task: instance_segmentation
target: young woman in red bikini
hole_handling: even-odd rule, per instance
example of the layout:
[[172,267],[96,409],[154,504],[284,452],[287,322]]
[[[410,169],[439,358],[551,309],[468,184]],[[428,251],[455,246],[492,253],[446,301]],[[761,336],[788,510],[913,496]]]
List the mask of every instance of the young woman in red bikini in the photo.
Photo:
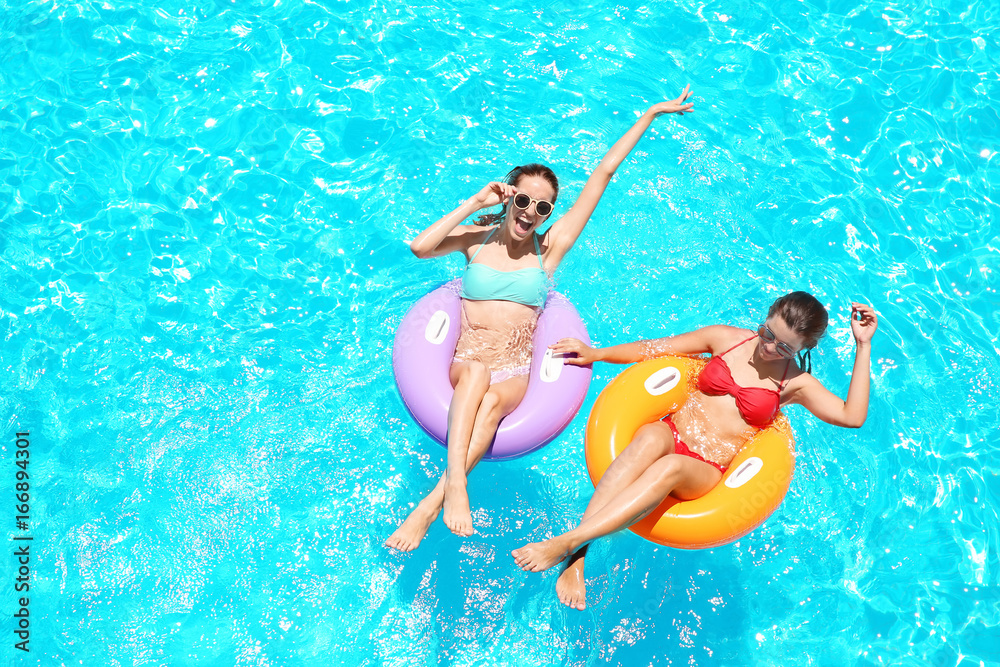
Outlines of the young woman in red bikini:
[[564,339],[552,347],[557,352],[577,354],[565,362],[580,365],[600,361],[630,363],[660,356],[710,353],[714,355],[699,375],[696,390],[677,413],[639,429],[634,439],[610,466],[599,483],[578,527],[540,543],[532,543],[511,552],[523,570],[542,572],[569,557],[569,564],[557,582],[557,596],[569,608],[585,608],[584,560],[589,542],[634,524],[659,505],[670,493],[683,500],[700,497],[713,488],[740,449],[758,430],[768,425],[780,407],[798,403],[822,420],[835,425],[856,428],[864,423],[868,410],[871,340],[877,328],[877,317],[871,306],[852,302],[851,328],[856,342],[855,362],[846,401],[839,398],[793,361],[798,353],[802,364],[827,328],[828,316],[824,307],[809,293],[794,292],[775,301],[757,332],[723,325],[712,326],[673,337],[594,349],[575,339]]

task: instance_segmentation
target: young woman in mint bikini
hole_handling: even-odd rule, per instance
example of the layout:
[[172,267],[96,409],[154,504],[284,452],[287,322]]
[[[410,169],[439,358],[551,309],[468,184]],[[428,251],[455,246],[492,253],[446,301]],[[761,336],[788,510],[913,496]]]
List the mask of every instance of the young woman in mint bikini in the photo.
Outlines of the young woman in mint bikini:
[[700,373],[695,390],[678,412],[658,422],[643,426],[601,479],[578,527],[540,543],[532,543],[511,552],[519,566],[528,571],[543,571],[569,557],[569,563],[556,583],[557,596],[565,605],[579,609],[585,608],[584,560],[589,542],[636,523],[660,504],[670,493],[683,500],[703,496],[719,482],[728,464],[757,430],[767,426],[781,406],[799,403],[823,421],[840,426],[859,428],[866,419],[869,399],[870,345],[878,323],[874,310],[866,304],[852,303],[851,327],[856,343],[855,360],[847,400],[839,399],[807,371],[791,363],[797,353],[807,353],[825,332],[828,320],[826,309],[810,294],[795,291],[775,301],[756,333],[729,326],[712,326],[670,338],[630,343],[603,349],[594,349],[575,339],[565,339],[552,346],[554,351],[578,355],[565,363],[587,364],[599,361],[630,363],[659,356],[710,353],[714,355]]
[[[416,548],[443,507],[445,524],[458,536],[472,535],[473,527],[467,490],[467,474],[489,449],[501,419],[519,405],[527,387],[535,323],[547,296],[549,278],[579,237],[619,165],[638,142],[655,117],[665,113],[692,112],[693,103],[685,102],[691,94],[687,86],[679,98],[652,106],[607,153],[568,212],[539,237],[535,231],[551,214],[559,190],[555,174],[545,166],[535,164],[514,168],[504,182],[492,182],[453,211],[430,226],[410,243],[412,251],[422,259],[460,251],[470,260],[463,279],[461,332],[451,370],[451,379],[455,392],[449,411],[447,471],[386,542],[386,546],[405,552]],[[503,203],[501,214],[479,218],[491,226],[461,225],[471,214]]]

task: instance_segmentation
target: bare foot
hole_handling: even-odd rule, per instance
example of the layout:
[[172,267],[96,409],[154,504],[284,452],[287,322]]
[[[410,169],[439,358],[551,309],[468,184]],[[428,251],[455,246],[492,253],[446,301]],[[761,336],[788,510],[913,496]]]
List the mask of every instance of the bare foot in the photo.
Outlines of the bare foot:
[[385,546],[404,552],[412,551],[420,544],[430,526],[439,514],[439,507],[428,506],[422,500],[393,534],[385,541]]
[[561,535],[539,543],[531,543],[513,551],[512,554],[518,566],[525,571],[538,572],[548,569],[565,559],[569,554],[570,550],[568,541],[565,536]]
[[453,533],[459,536],[466,537],[474,533],[469,501],[465,485],[460,483],[450,483],[446,486],[444,504],[444,522]]
[[560,575],[556,584],[556,592],[560,602],[573,609],[582,610],[586,609],[586,589],[584,575],[584,558],[571,559],[570,563]]

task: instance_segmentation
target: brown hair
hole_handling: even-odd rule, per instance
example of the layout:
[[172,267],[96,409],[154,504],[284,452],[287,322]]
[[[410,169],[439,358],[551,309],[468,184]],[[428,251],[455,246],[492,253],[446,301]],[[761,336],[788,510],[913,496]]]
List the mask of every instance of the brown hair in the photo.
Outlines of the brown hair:
[[801,368],[807,372],[811,372],[811,360],[807,351],[815,347],[824,334],[828,325],[829,316],[823,305],[811,294],[801,291],[797,291],[788,294],[776,300],[770,307],[767,317],[780,316],[787,326],[794,332],[804,338],[806,350],[800,353],[799,364]]
[[[554,204],[559,192],[558,180],[555,174],[549,167],[536,163],[514,167],[505,177],[505,182],[515,187],[522,177],[539,176],[545,179],[553,188],[555,192],[552,203]],[[507,210],[506,202],[499,213],[490,213],[479,216],[474,221],[475,225],[486,226],[501,223],[505,218]]]

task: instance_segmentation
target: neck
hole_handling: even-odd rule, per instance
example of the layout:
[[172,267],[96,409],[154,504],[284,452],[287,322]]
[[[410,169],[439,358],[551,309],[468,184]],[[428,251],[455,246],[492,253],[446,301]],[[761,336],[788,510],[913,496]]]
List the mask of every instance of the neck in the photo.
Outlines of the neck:
[[529,253],[533,252],[533,241],[534,231],[529,232],[527,236],[522,239],[518,240],[511,234],[509,226],[505,224],[498,235],[501,243],[508,248],[508,253],[514,257],[519,257]]

